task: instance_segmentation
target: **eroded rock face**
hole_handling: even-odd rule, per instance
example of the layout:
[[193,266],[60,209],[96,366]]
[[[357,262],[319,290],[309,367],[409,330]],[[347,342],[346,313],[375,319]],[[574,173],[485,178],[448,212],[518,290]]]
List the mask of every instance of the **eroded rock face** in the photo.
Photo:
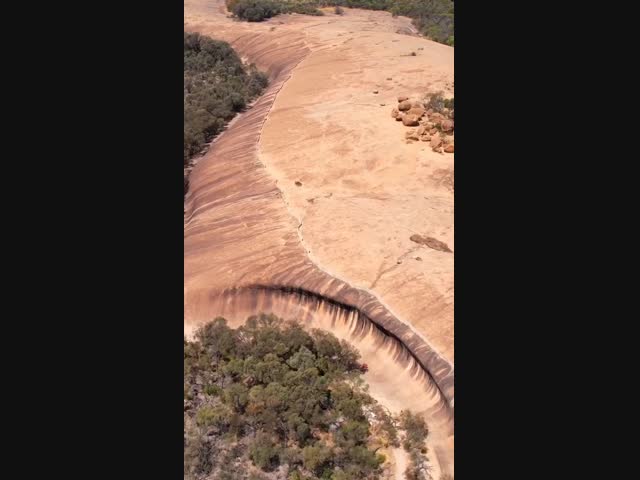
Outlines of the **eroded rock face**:
[[[305,328],[321,328],[332,332],[338,337],[356,346],[369,366],[374,380],[404,387],[406,393],[391,389],[389,394],[402,396],[419,411],[448,422],[452,411],[444,393],[454,386],[447,381],[438,383],[422,365],[422,361],[428,361],[424,348],[419,345],[420,340],[408,331],[398,330],[399,337],[389,336],[385,328],[396,328],[391,319],[384,327],[372,321],[366,314],[337,298],[324,296],[299,288],[275,286],[252,285],[247,287],[227,289],[210,296],[202,306],[204,310],[190,312],[194,326],[200,323],[200,319],[210,317],[213,313],[225,317],[232,326],[240,325],[257,310],[272,312],[281,318],[298,320]],[[417,395],[422,399],[418,402],[410,399],[410,395]],[[413,349],[421,353],[414,355]],[[413,346],[408,348],[405,341]]]
[[423,117],[425,113],[425,109],[421,107],[412,107],[411,109],[407,111],[407,115],[408,114],[414,115],[420,119]]
[[430,144],[431,148],[435,149],[441,146],[443,142],[441,136],[435,132],[431,138]]
[[[392,386],[395,394],[384,399],[399,408],[402,403],[428,416],[435,415],[441,398],[448,407],[441,409],[452,423],[453,405],[453,366],[430,345],[424,332],[397,315],[378,299],[376,288],[355,288],[360,280],[328,273],[309,256],[309,249],[301,237],[310,234],[292,214],[283,197],[292,202],[291,195],[302,195],[304,204],[317,210],[330,201],[339,202],[344,191],[312,191],[319,183],[336,184],[325,179],[318,179],[303,169],[276,184],[273,174],[265,167],[272,160],[267,156],[258,157],[258,142],[271,138],[262,128],[277,95],[284,95],[281,108],[300,123],[301,105],[287,100],[285,83],[298,63],[308,71],[317,67],[318,75],[328,74],[321,54],[310,59],[310,53],[335,43],[336,36],[331,31],[326,35],[297,28],[294,23],[304,23],[308,19],[283,17],[283,22],[292,22],[271,32],[269,26],[198,21],[189,25],[202,33],[230,41],[239,54],[269,74],[271,83],[263,97],[221,136],[194,169],[185,204],[185,329],[222,314],[233,322],[243,322],[249,314],[270,310],[285,318],[299,318],[311,327],[316,326],[344,336],[362,351],[364,360],[371,365],[367,380],[384,397]],[[391,277],[405,268],[430,268],[434,251],[419,261],[392,262],[396,270],[382,277],[401,285],[402,276],[396,280]],[[312,150],[317,148],[322,135],[332,139],[341,132],[307,129],[319,138],[300,138],[301,144]],[[441,301],[422,287],[419,294],[408,290],[406,295],[426,304]],[[414,358],[417,372],[432,383],[400,374],[408,365],[403,358]],[[363,155],[357,169],[368,168],[375,174],[375,163],[363,164],[376,159]],[[391,122],[387,108],[378,108],[380,116]],[[366,211],[374,211],[385,206],[375,203]],[[351,173],[343,173],[345,184],[354,177]],[[336,60],[330,52],[326,52],[328,62]],[[433,324],[431,311],[424,323]],[[326,78],[319,75],[321,85],[326,85]],[[362,91],[370,95],[372,84]],[[299,179],[303,186],[297,188],[294,182]],[[382,73],[401,69],[384,68]],[[393,134],[394,142],[398,143],[398,134]],[[353,157],[341,153],[343,160]],[[392,128],[402,128],[391,123]]]

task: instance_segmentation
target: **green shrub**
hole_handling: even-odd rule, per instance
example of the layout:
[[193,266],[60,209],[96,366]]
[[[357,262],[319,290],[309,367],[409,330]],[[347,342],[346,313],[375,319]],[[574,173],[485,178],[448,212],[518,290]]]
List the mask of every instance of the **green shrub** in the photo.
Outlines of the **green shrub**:
[[425,102],[426,109],[431,109],[437,112],[442,112],[445,107],[445,100],[441,91],[437,93],[433,93],[428,95]]
[[450,98],[452,99],[445,99],[444,102],[444,107],[450,109],[454,109],[454,98]]
[[273,0],[233,0],[227,3],[227,8],[238,18],[252,22],[259,22],[277,15],[282,12],[282,6],[280,3]]
[[428,434],[428,428],[423,418],[417,414],[413,414],[409,411],[402,411],[400,415],[400,427],[405,430],[406,434],[403,446],[406,451],[416,450],[420,451],[424,447],[424,443]]
[[305,4],[296,5],[298,4],[293,4],[282,13],[295,13],[308,15],[315,16],[324,16],[324,12],[311,5]]

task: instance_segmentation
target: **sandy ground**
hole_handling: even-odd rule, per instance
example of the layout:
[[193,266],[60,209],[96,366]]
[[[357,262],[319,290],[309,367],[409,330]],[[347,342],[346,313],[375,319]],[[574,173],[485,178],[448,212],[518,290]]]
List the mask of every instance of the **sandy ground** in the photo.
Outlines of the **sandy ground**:
[[[356,306],[386,326],[415,351],[426,351],[432,374],[453,361],[453,254],[422,248],[408,239],[414,233],[436,237],[455,251],[453,232],[453,155],[433,153],[424,143],[405,144],[403,127],[389,116],[398,95],[419,95],[438,89],[453,94],[453,48],[401,33],[411,31],[410,20],[385,13],[349,10],[341,17],[329,14],[324,17],[282,16],[256,25],[227,19],[221,0],[186,0],[185,5],[185,30],[201,32],[226,41],[275,79],[265,96],[216,141],[209,154],[195,167],[185,209],[185,330],[219,312],[219,291],[245,285],[275,283],[309,289]],[[358,346],[371,363],[382,367],[367,374],[374,394],[394,411],[400,408],[425,409],[431,396],[411,375],[383,367],[394,361],[365,339]],[[453,435],[434,433],[429,444],[438,468],[453,474]],[[227,312],[246,313],[244,308]],[[314,322],[326,321],[321,314]]]

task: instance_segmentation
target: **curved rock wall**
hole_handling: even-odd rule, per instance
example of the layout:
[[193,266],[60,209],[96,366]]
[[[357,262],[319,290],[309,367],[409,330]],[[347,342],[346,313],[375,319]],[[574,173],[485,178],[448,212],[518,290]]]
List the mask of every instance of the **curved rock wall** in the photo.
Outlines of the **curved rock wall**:
[[264,311],[289,319],[298,319],[313,328],[324,328],[354,344],[370,367],[366,380],[386,405],[422,412],[439,423],[444,440],[434,447],[442,466],[451,460],[439,454],[453,439],[454,367],[433,349],[424,337],[400,319],[377,297],[325,272],[310,259],[298,232],[300,224],[291,214],[274,179],[260,161],[258,147],[263,125],[278,93],[296,67],[310,52],[305,35],[293,29],[272,29],[267,25],[234,25],[228,20],[215,26],[194,23],[184,28],[229,41],[240,55],[268,73],[271,85],[253,107],[233,121],[227,130],[217,138],[207,154],[197,162],[190,176],[190,189],[185,198],[184,255],[185,331],[218,316],[225,316],[233,325],[243,322],[249,315]]
[[233,47],[252,62],[267,68],[271,83],[264,95],[223,134],[219,137],[207,154],[192,171],[185,207],[186,215],[184,248],[185,252],[185,315],[187,319],[203,300],[201,289],[205,290],[205,302],[231,287],[237,288],[259,285],[301,290],[341,303],[359,311],[382,329],[392,334],[410,351],[433,378],[451,405],[453,401],[453,367],[432,350],[425,340],[397,318],[371,294],[351,287],[348,283],[332,277],[318,268],[307,256],[299,240],[294,221],[280,198],[280,191],[258,159],[257,148],[262,126],[276,95],[295,67],[309,51],[301,39],[285,35],[252,34],[242,36],[231,43]]

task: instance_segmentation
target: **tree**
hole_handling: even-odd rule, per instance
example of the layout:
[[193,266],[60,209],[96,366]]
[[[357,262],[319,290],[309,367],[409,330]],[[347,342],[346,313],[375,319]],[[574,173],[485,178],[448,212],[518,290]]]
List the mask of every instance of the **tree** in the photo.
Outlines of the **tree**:
[[242,359],[234,358],[227,362],[222,369],[222,371],[225,375],[229,376],[234,380],[239,378],[242,374],[244,370],[244,362]]
[[344,448],[348,448],[363,444],[369,438],[369,426],[367,421],[360,421],[348,420],[335,432],[334,436],[338,445]]
[[[213,473],[216,480],[246,478],[250,462],[264,471],[271,471],[281,464],[288,465],[290,480],[378,480],[383,459],[375,449],[393,436],[393,423],[390,417],[366,392],[361,384],[362,371],[352,367],[358,356],[356,351],[327,332],[309,334],[295,324],[283,322],[275,316],[260,315],[252,318],[241,329],[230,329],[224,319],[219,319],[199,329],[193,340],[184,339],[185,378],[185,477],[190,479]],[[406,413],[403,417],[410,446],[419,448],[426,434],[426,426],[420,417]],[[419,449],[410,453],[415,457],[414,470],[419,473],[424,460]],[[365,413],[365,408],[374,415],[371,421]],[[223,469],[216,467],[213,462],[219,462]]]
[[428,429],[425,421],[423,417],[406,410],[403,410],[400,415],[400,427],[407,433],[404,441],[403,446],[406,451],[410,451],[414,449],[420,450],[424,449],[426,438],[428,434]]
[[329,467],[330,461],[333,455],[331,449],[323,445],[315,444],[317,445],[304,447],[302,451],[303,459],[303,464],[305,468],[313,472],[317,475],[321,475],[325,469]]
[[232,354],[234,350],[234,340],[232,330],[228,327],[225,319],[217,317],[214,321],[203,326],[195,332],[195,335],[204,349],[218,362],[222,358],[229,358]]
[[214,426],[222,430],[226,428],[229,425],[232,413],[227,406],[219,404],[214,406],[209,405],[201,407],[197,413],[196,420],[197,426],[206,427]]
[[287,361],[288,365],[295,370],[304,370],[315,367],[316,356],[307,348],[303,346]]
[[228,386],[225,390],[224,394],[225,402],[235,411],[239,413],[243,413],[245,408],[248,403],[249,399],[249,392],[248,388],[244,385],[239,383],[235,383]]
[[292,440],[296,442],[300,446],[304,446],[307,439],[311,437],[311,431],[310,426],[306,423],[305,419],[295,412],[291,413],[287,416],[287,427],[288,437]]
[[263,432],[259,432],[256,436],[249,448],[249,456],[254,464],[256,466],[265,471],[273,470],[279,463],[279,449],[267,434]]
[[184,473],[185,479],[208,474],[211,470],[213,465],[212,460],[212,452],[211,443],[204,441],[198,430],[189,430],[186,435],[185,439],[184,454]]
[[403,442],[403,447],[409,454],[410,461],[405,474],[408,480],[425,480],[428,478],[426,472],[427,465],[426,462],[426,448],[425,441],[428,434],[428,429],[425,421],[420,415],[414,414],[409,411],[402,411],[400,415],[400,426],[405,432],[405,438]]

